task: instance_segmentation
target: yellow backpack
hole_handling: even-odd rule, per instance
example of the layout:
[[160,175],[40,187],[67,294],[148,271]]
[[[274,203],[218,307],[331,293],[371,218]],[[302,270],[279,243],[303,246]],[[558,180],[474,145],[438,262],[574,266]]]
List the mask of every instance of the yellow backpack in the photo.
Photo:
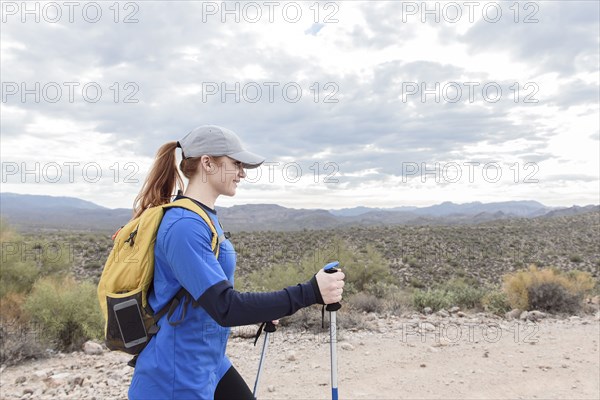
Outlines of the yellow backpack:
[[[192,298],[183,287],[162,310],[154,312],[148,303],[148,292],[153,282],[154,270],[154,247],[156,240],[157,231],[166,209],[174,207],[180,207],[196,212],[208,225],[212,232],[211,248],[217,258],[219,253],[219,245],[225,238],[219,236],[213,222],[204,210],[190,199],[184,198],[167,204],[150,208],[144,211],[142,215],[130,221],[115,234],[113,248],[105,264],[98,286],[98,298],[105,321],[105,342],[109,349],[122,351],[136,355],[146,346],[150,339],[158,330],[157,321],[168,312],[169,319],[182,299],[188,302]],[[185,308],[180,320],[168,323],[175,325],[181,322],[185,316]]]

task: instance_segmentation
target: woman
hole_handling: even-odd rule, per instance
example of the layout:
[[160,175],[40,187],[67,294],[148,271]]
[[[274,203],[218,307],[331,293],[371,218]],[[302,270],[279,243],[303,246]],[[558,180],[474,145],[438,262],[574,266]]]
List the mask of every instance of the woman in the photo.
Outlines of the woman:
[[[157,234],[155,249],[155,267],[153,289],[149,295],[149,303],[154,310],[161,310],[183,286],[200,306],[195,308],[188,302],[181,302],[171,320],[184,319],[179,325],[172,326],[164,315],[158,323],[160,329],[138,357],[129,392],[129,399],[254,399],[252,393],[225,354],[230,327],[274,320],[316,303],[325,304],[340,302],[343,290],[345,275],[341,272],[327,274],[322,270],[305,283],[268,293],[242,293],[233,289],[236,253],[229,239],[221,243],[218,260],[211,249],[211,231],[205,221],[194,212],[181,208],[171,208],[166,210]],[[204,209],[213,221],[219,235],[223,235],[215,209],[215,202],[220,195],[233,196],[241,179],[246,176],[244,168],[257,168],[264,161],[262,157],[244,150],[237,135],[228,129],[212,125],[197,127],[178,142],[167,143],[160,148],[151,171],[135,203],[135,217],[149,207],[168,203],[176,189],[184,185],[176,166],[176,148],[182,148],[181,172],[189,181],[184,194],[177,196],[190,198]]]

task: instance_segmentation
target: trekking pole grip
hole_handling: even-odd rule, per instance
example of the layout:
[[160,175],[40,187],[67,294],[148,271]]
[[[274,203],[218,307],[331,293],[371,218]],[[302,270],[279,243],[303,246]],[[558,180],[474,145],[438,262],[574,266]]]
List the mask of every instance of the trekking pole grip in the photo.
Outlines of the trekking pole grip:
[[[334,273],[338,272],[338,269],[336,268],[339,264],[340,263],[336,261],[328,264],[324,267],[324,272],[327,273]],[[336,303],[327,304],[325,310],[331,312],[338,311],[342,307],[340,303],[338,302]]]

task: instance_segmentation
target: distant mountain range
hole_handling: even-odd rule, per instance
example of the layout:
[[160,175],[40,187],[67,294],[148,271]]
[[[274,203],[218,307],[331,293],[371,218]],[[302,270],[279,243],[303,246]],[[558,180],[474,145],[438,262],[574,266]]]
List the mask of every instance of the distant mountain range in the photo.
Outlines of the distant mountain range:
[[[271,204],[239,205],[225,208],[216,207],[221,222],[226,229],[232,231],[288,231],[308,229],[329,229],[357,225],[366,226],[398,224],[430,225],[453,224],[472,224],[502,219],[519,218],[552,217],[577,214],[600,210],[599,205],[565,207],[559,208],[546,206],[536,201],[510,201],[490,203],[473,202],[462,204],[447,202],[427,207],[400,207],[387,209],[360,207],[337,210],[311,209],[293,209]],[[131,216],[131,209],[110,209],[78,198],[0,193],[0,213],[3,219],[22,230],[40,229],[53,230],[66,230],[113,231],[127,222]]]

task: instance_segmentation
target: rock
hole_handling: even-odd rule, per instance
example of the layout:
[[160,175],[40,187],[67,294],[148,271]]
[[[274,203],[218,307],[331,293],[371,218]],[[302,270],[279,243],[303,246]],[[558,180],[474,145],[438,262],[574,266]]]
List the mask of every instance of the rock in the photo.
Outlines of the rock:
[[25,382],[26,382],[27,378],[24,376],[19,376],[17,379],[16,377],[15,384],[19,385],[17,384],[21,384]]
[[52,375],[49,378],[45,379],[45,381],[48,387],[53,388],[57,388],[67,383],[69,378],[71,377],[71,373],[63,372],[65,373],[60,373]]
[[268,392],[274,392],[275,390],[275,386],[273,385],[269,385],[267,388]]
[[100,344],[90,341],[88,341],[84,343],[83,348],[84,353],[88,355],[98,355],[103,354],[103,348]]
[[455,313],[456,313],[460,311],[460,307],[455,306],[453,307],[449,310],[449,312],[454,314]]
[[450,317],[450,313],[447,311],[443,309],[439,311],[438,310],[437,315],[438,315],[445,318]]
[[421,329],[427,331],[431,332],[436,330],[435,324],[434,326],[433,324],[426,322],[425,322],[421,324]]
[[420,364],[421,369],[422,368],[425,368],[426,366],[426,364]]
[[520,314],[519,319],[524,321],[527,320],[528,316],[529,313],[526,311],[524,311]]
[[347,342],[345,342],[341,344],[341,349],[350,351],[354,350],[354,346],[351,344]]
[[432,313],[432,309],[430,307],[426,307],[423,309],[423,313],[428,315]]
[[546,314],[542,312],[536,310],[528,312],[526,318],[526,319],[534,322],[544,318],[546,318]]
[[466,317],[466,314],[464,312],[460,311],[459,310],[456,314],[456,316],[462,318]]
[[289,351],[286,356],[286,359],[289,361],[296,361],[297,359],[295,351]]
[[84,377],[80,376],[75,376],[74,378],[69,381],[69,383],[73,386],[82,386],[84,379]]
[[510,320],[511,319],[518,319],[522,313],[521,310],[517,309],[513,309],[505,314],[505,317]]
[[427,348],[427,351],[431,353],[438,353],[440,350],[437,348],[431,346]]
[[432,345],[432,347],[441,347],[448,346],[453,343],[451,341],[447,339],[442,337],[437,342]]
[[23,391],[23,395],[29,394],[27,395],[33,395],[34,391],[33,389],[29,388],[25,388]]
[[50,379],[57,380],[66,380],[71,377],[72,374],[68,372],[61,372],[63,373],[54,374],[50,376]]

